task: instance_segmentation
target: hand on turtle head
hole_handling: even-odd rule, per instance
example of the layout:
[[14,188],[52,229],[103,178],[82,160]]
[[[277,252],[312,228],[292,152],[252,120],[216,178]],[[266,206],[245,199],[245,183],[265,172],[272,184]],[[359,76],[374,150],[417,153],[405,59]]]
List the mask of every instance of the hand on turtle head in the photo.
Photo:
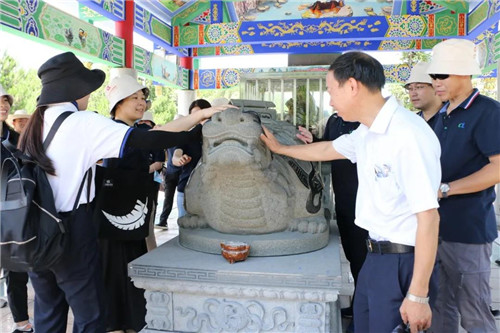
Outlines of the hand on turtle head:
[[261,139],[270,150],[277,153],[281,146],[282,146],[272,133],[265,126],[261,126],[264,132],[260,136]]

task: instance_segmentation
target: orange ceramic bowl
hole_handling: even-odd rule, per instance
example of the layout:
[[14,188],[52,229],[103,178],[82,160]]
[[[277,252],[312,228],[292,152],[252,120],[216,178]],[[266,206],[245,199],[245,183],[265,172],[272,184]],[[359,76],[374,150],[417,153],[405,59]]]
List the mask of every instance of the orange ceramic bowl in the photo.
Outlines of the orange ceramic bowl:
[[244,261],[248,256],[250,247],[248,244],[241,242],[231,242],[221,242],[221,253],[224,258],[231,264],[237,261]]

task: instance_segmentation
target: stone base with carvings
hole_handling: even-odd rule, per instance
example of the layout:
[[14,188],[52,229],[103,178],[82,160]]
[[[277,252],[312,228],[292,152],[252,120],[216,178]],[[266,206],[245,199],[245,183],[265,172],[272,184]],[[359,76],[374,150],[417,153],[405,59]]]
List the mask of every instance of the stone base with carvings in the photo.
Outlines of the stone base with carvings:
[[129,264],[129,273],[136,286],[146,290],[147,308],[146,327],[142,332],[256,332],[341,332],[338,295],[341,285],[341,275],[338,236],[331,234],[329,246],[317,251],[298,255],[270,257],[249,257],[246,261],[230,264],[220,255],[203,253],[183,248],[175,238],[149,253],[137,259]]

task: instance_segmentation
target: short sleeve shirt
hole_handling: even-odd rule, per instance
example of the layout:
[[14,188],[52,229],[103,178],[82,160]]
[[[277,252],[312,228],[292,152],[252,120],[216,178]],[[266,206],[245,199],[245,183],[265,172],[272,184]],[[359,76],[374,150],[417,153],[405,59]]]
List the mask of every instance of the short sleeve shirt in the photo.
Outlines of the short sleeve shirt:
[[[474,89],[470,96],[460,105],[447,115],[446,111],[449,104],[445,105],[440,112],[434,128],[441,144],[442,154],[441,158],[442,174],[442,182],[451,182],[465,177],[479,170],[489,163],[489,157],[500,154],[500,103],[479,93],[478,89]],[[494,208],[495,192],[493,186],[482,191],[460,195],[453,195],[440,201],[440,237],[445,241],[466,243],[481,244],[492,242],[498,236]]]
[[370,128],[362,124],[350,134],[342,136],[332,143],[336,150],[357,165],[359,182],[356,204],[356,225],[368,230],[371,238],[379,241],[384,240],[414,246],[416,237],[417,221],[416,213],[438,207],[437,194],[440,183],[441,173],[439,162],[440,154],[439,142],[431,129],[421,117],[399,105],[393,96],[386,101]]
[[[56,210],[63,212],[71,211],[77,195],[78,189],[87,170],[92,167],[94,175],[96,162],[104,158],[120,157],[130,128],[122,124],[117,123],[103,116],[90,111],[78,111],[73,103],[60,103],[52,105],[45,111],[43,135],[45,139],[51,127],[59,115],[67,110],[75,112],[64,121],[58,130],[47,150],[47,155],[52,161],[56,172],[56,176],[48,175],[48,179],[51,185],[55,199]],[[87,203],[87,190],[85,185],[79,203]],[[91,202],[95,195],[94,181],[92,179],[89,197]]]

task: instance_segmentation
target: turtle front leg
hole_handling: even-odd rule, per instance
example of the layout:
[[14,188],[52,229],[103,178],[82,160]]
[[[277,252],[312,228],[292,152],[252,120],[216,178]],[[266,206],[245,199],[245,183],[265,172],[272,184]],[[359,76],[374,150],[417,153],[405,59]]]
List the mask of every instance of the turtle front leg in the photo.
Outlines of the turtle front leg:
[[177,220],[178,224],[179,227],[184,228],[194,229],[199,228],[206,228],[208,225],[205,219],[204,218],[197,215],[192,215],[188,213],[185,216],[181,217]]

